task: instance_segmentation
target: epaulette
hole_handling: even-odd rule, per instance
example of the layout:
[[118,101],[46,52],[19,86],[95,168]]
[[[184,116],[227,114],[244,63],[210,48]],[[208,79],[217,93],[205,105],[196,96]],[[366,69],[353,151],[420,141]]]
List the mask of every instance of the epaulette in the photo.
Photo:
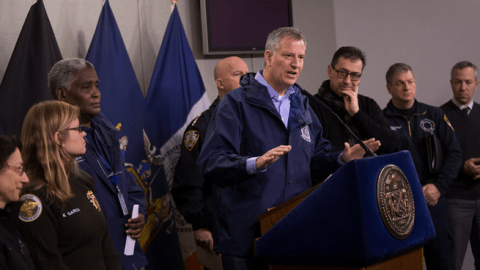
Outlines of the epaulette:
[[198,119],[202,114],[204,112],[201,112],[194,120],[192,123],[192,127],[193,127]]
[[444,120],[453,131],[455,132],[455,129],[454,129],[446,115],[445,113],[444,115]]

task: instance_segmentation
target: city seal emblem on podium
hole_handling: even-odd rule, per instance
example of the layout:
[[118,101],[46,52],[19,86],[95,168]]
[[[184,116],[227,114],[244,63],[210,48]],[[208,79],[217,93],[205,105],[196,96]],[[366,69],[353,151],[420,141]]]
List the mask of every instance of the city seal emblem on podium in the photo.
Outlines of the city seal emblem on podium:
[[406,239],[411,232],[414,224],[415,216],[415,208],[412,190],[406,177],[401,169],[394,165],[386,165],[381,171],[377,180],[377,201],[380,214],[385,226],[392,236],[400,240]]

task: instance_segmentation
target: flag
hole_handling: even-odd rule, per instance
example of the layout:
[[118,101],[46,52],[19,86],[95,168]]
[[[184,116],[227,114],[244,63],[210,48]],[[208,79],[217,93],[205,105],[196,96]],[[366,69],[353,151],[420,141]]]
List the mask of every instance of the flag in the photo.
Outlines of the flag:
[[[209,103],[200,73],[188,43],[180,18],[177,6],[175,6],[167,26],[152,77],[146,99],[147,107],[154,124],[158,129],[154,142],[160,146],[160,154],[163,160],[164,175],[158,175],[159,180],[154,179],[154,184],[161,185],[155,188],[164,188],[162,183],[168,183],[168,193],[172,186],[174,169],[179,157],[181,144],[184,130],[194,117],[208,108]],[[186,262],[195,255],[195,245],[191,225],[186,223],[176,209],[175,211],[183,257]]]
[[114,16],[108,0],[104,4],[96,30],[86,57],[95,67],[99,80],[99,86],[102,95],[101,104],[102,112],[115,124],[120,140],[120,147],[125,157],[127,169],[142,187],[146,196],[148,220],[142,231],[142,236],[139,241],[145,253],[149,264],[145,269],[183,269],[183,263],[175,223],[170,206],[171,196],[167,193],[161,193],[151,189],[151,183],[157,174],[163,174],[162,160],[159,155],[155,156],[157,147],[150,143],[150,137],[155,138],[156,129],[149,120],[144,98]]
[[3,128],[3,132],[8,135],[16,134],[20,136],[24,118],[31,106],[41,101],[53,98],[49,90],[47,81],[47,75],[53,65],[62,58],[53,30],[50,23],[42,0],[40,0],[31,6],[9,62],[2,82],[0,86],[0,124]]
[[148,117],[145,105],[145,101],[139,84],[118,27],[113,13],[107,0],[104,4],[95,33],[86,56],[86,59],[94,65],[99,81],[99,88],[101,92],[101,105],[102,113],[106,115],[116,126],[121,140],[127,138],[129,139],[122,146],[122,150],[125,150],[127,142],[128,144],[128,151],[123,152],[127,163],[141,160],[145,156],[145,152],[143,144],[143,131]]

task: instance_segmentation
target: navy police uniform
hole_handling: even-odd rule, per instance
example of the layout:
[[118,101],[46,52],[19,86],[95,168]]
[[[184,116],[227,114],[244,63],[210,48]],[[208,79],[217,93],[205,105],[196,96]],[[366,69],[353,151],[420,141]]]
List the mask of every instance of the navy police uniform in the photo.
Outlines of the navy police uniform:
[[185,130],[183,138],[183,143],[181,147],[179,160],[175,168],[172,190],[171,192],[178,209],[188,223],[192,224],[193,230],[205,228],[211,231],[212,229],[211,183],[205,180],[197,165],[197,161],[204,142],[210,120],[220,100],[218,97],[205,112],[203,112],[192,121]]
[[[448,120],[441,109],[415,101],[411,110],[400,110],[395,107],[391,100],[383,111],[385,115],[388,125],[396,132],[398,140],[397,142],[399,150],[409,150],[412,156],[418,176],[422,186],[429,183],[434,184],[441,193],[438,203],[434,206],[428,206],[430,213],[436,232],[436,237],[424,246],[424,253],[426,264],[428,269],[452,269],[451,249],[447,219],[447,209],[445,197],[446,190],[455,178],[460,167],[462,158],[460,145]],[[429,168],[426,144],[426,136],[434,132],[441,142],[444,154],[444,161],[442,169],[437,175],[430,172]]]

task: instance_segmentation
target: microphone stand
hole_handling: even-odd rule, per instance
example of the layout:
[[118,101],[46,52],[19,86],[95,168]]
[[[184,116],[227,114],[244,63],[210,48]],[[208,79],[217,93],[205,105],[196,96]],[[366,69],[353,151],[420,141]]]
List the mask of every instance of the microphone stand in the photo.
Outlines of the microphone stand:
[[357,135],[353,132],[351,130],[343,121],[330,107],[314,96],[305,90],[302,90],[302,94],[303,94],[309,98],[315,100],[320,103],[323,107],[328,109],[340,122],[347,130],[353,137],[358,144],[364,149],[366,153],[365,156],[369,157],[373,157],[377,156]]

